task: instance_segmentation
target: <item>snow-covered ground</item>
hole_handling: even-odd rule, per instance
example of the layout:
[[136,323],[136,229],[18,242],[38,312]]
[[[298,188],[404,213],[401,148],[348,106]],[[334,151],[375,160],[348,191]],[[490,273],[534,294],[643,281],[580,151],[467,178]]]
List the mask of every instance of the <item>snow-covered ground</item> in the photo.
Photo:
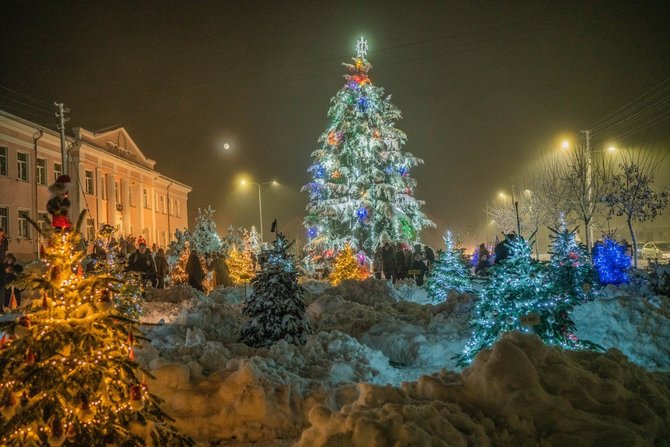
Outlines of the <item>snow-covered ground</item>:
[[481,354],[471,368],[459,371],[451,357],[460,351],[469,335],[469,314],[474,297],[453,294],[445,304],[432,305],[424,290],[405,284],[393,287],[382,281],[370,280],[363,282],[346,282],[335,289],[322,282],[306,282],[308,312],[316,333],[301,347],[281,342],[268,349],[254,349],[238,342],[243,289],[218,289],[206,297],[187,287],[172,288],[147,298],[144,330],[152,343],[139,352],[139,362],[155,376],[149,389],[165,400],[164,408],[176,421],[177,426],[203,444],[313,447],[368,446],[590,446],[670,445],[670,306],[666,297],[639,297],[633,288],[608,290],[603,298],[578,308],[574,315],[579,330],[577,334],[609,349],[604,354],[568,352],[544,346],[537,337],[509,334],[491,350]]

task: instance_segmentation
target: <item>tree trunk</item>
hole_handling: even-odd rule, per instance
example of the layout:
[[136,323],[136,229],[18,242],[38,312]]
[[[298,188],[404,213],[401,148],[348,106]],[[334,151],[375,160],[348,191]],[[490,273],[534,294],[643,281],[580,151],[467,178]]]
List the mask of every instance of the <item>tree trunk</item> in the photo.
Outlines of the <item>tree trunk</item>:
[[634,263],[634,267],[636,270],[638,266],[637,245],[635,231],[634,231],[632,223],[632,218],[629,216],[627,220],[628,227],[631,235],[632,243],[632,252]]
[[584,219],[585,231],[585,244],[587,248],[587,252],[590,259],[591,256],[592,248],[592,242],[590,239],[590,233],[589,229],[590,219]]

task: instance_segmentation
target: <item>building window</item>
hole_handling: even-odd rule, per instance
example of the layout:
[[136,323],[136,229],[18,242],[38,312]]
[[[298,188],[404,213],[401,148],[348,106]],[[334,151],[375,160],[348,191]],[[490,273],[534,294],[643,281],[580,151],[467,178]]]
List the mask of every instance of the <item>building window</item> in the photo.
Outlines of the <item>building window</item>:
[[4,147],[0,147],[0,175],[3,176],[7,176],[8,174],[8,148],[3,146]]
[[54,163],[53,167],[54,173],[54,181],[56,181],[56,179],[62,175],[62,164],[58,163]]
[[94,219],[86,219],[86,237],[89,242],[94,240],[95,238],[95,224]]
[[147,188],[143,188],[143,206],[145,209],[149,209],[149,205],[148,192]]
[[4,230],[6,234],[6,236],[9,240],[9,211],[8,207],[0,207],[0,229]]
[[165,247],[165,246],[169,245],[167,243],[166,231],[165,230],[161,230],[161,246]]
[[50,227],[50,218],[48,213],[42,212],[38,212],[38,220],[37,222],[38,226],[42,232],[46,234]]
[[178,200],[176,200],[176,215],[177,217],[181,217],[180,206],[180,201]]
[[165,196],[161,195],[160,198],[160,204],[161,204],[160,208],[163,214],[166,214],[166,209]]
[[133,199],[133,189],[131,185],[128,189],[128,202],[129,206],[134,207],[135,205]]
[[47,160],[45,159],[37,158],[36,162],[37,172],[37,183],[41,185],[46,185],[47,183]]
[[100,177],[100,188],[99,188],[101,195],[102,200],[107,200],[107,174],[102,174]]
[[121,203],[121,194],[119,182],[114,182],[115,194],[116,203]]
[[18,169],[17,173],[17,177],[19,180],[28,181],[29,158],[27,153],[17,152],[17,165]]
[[18,210],[18,238],[30,238],[30,224],[29,220],[30,216],[29,211],[25,210]]
[[95,193],[94,188],[93,171],[86,170],[85,173],[85,192],[88,194],[93,194]]

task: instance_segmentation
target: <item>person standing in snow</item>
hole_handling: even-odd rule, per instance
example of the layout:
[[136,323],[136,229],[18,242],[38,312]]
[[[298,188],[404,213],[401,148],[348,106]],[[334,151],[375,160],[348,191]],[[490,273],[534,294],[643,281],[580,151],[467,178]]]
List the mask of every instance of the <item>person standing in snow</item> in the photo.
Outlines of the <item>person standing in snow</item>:
[[424,277],[428,270],[426,265],[421,254],[416,252],[415,252],[414,256],[414,260],[412,266],[412,270],[417,270],[420,272],[415,276],[416,286],[422,286],[424,282]]
[[141,240],[140,243],[139,248],[130,255],[128,259],[127,270],[136,272],[140,274],[142,284],[145,286],[148,279],[156,278],[156,266],[150,252],[147,248],[145,240]]
[[156,268],[156,276],[157,282],[156,287],[160,289],[165,289],[165,279],[169,272],[169,265],[166,259],[165,254],[163,248],[159,248],[156,253],[154,257],[154,261]]
[[435,255],[434,251],[430,246],[426,245],[424,247],[425,260],[428,271],[428,272],[432,271],[432,267],[435,261]]
[[213,289],[217,288],[218,286],[229,287],[233,286],[228,266],[223,257],[219,254],[214,254],[214,256],[209,267],[213,271],[212,285]]
[[506,235],[505,239],[497,244],[494,249],[495,259],[495,264],[499,264],[508,258],[510,254],[510,245],[516,238],[516,233],[510,233]]
[[381,247],[378,247],[375,251],[373,259],[373,269],[374,275],[376,279],[381,279],[382,275],[382,260]]
[[405,255],[403,248],[403,244],[400,242],[398,242],[395,254],[396,278],[396,280],[404,280],[407,276],[408,266],[406,262]]
[[393,248],[387,240],[381,250],[382,262],[382,268],[384,275],[385,279],[390,279],[395,283],[395,253]]
[[488,269],[490,266],[490,259],[489,261],[490,254],[483,242],[479,247],[478,253],[477,264],[474,271],[475,275],[480,276],[488,276]]
[[205,272],[202,268],[197,252],[193,251],[190,254],[185,267],[185,271],[188,277],[188,284],[195,289],[204,292],[204,290],[202,282],[205,276]]

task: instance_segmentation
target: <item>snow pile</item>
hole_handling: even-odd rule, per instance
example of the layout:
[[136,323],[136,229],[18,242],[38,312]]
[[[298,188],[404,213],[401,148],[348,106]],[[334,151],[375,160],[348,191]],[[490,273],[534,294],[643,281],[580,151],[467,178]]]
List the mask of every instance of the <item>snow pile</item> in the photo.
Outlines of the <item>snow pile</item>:
[[649,298],[621,295],[626,289],[611,293],[619,298],[596,300],[575,308],[573,318],[577,326],[576,336],[592,341],[606,348],[615,348],[620,350],[632,361],[648,369],[670,370],[670,300],[665,297],[657,296]]
[[660,445],[670,437],[670,376],[652,374],[631,363],[617,350],[601,354],[563,351],[543,345],[538,337],[509,333],[490,350],[483,351],[476,359],[475,363],[460,374],[445,371],[396,388],[359,383],[357,399],[339,409],[317,404],[307,415],[312,426],[304,431],[296,447],[355,446],[508,446],[531,445],[564,446],[603,446]]

